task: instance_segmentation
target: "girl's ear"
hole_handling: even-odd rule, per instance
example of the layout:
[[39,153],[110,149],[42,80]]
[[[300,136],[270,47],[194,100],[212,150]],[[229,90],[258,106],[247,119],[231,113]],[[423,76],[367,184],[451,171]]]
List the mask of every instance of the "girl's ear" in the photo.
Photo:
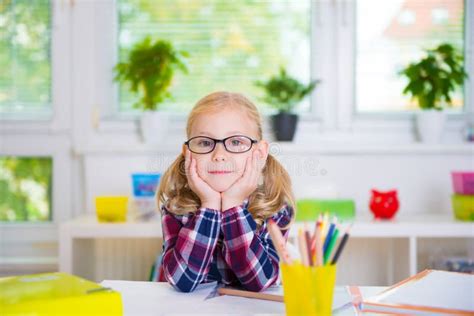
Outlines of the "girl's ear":
[[184,143],[182,146],[182,154],[185,158],[186,154],[186,146]]
[[[265,168],[267,159],[269,152],[269,145],[267,141],[263,140],[262,140],[258,143],[257,150],[259,157],[259,165],[260,171],[261,171]],[[263,185],[264,181],[262,174],[260,174],[258,182],[258,186]]]
[[269,153],[269,144],[267,141],[263,140],[262,140],[258,143],[257,150],[259,153],[259,158],[263,160],[264,161],[266,161],[267,158]]

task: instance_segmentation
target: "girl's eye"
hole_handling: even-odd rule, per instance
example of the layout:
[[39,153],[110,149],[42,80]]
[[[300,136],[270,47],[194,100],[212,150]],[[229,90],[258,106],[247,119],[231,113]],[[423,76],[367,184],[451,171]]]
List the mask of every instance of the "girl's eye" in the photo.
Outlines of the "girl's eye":
[[231,143],[233,146],[237,146],[241,144],[241,141],[239,140],[232,140]]
[[199,141],[198,144],[200,146],[207,147],[211,146],[211,142],[206,140],[201,140],[203,141]]

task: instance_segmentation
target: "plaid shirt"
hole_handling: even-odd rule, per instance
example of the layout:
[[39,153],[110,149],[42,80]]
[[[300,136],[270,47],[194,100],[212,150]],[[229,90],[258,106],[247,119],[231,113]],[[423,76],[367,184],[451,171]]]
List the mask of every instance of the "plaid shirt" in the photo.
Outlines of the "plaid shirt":
[[[164,240],[161,267],[162,276],[175,288],[184,292],[193,291],[198,284],[215,281],[226,284],[240,285],[251,291],[261,291],[275,283],[279,275],[279,258],[267,230],[266,220],[257,230],[257,225],[247,208],[248,202],[248,197],[242,204],[221,212],[213,209],[202,207],[195,212],[184,215],[174,215],[162,205],[162,220]],[[287,203],[276,213],[272,217],[279,227],[285,227],[290,221],[293,215],[293,210]],[[289,229],[282,229],[282,233],[287,241]]]

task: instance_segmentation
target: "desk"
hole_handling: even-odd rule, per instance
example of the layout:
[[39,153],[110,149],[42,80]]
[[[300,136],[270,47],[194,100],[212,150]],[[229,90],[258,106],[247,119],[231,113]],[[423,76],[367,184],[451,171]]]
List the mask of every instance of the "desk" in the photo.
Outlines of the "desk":
[[[149,282],[106,280],[101,282],[102,286],[109,287],[120,292],[122,296],[124,311],[124,316],[138,315],[142,316],[149,315],[159,316],[182,315],[285,315],[284,303],[229,296],[219,296],[207,299],[208,295],[213,291],[216,283],[208,284],[203,284],[197,287],[196,290],[190,293],[182,293],[175,290],[167,283],[161,282]],[[339,286],[335,289],[333,308],[339,308],[352,300],[345,287]],[[363,297],[371,296],[383,290],[385,287],[360,287]],[[334,315],[356,315],[355,311],[349,305]]]

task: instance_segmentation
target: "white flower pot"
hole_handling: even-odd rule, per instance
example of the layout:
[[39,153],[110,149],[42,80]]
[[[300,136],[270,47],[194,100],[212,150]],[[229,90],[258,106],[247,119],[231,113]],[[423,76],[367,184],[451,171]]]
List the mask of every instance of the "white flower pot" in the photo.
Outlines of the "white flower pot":
[[166,134],[168,129],[170,113],[169,112],[159,111],[146,111],[142,113],[140,120],[140,129],[143,142],[150,144],[157,144],[161,142]]
[[443,111],[433,110],[422,110],[417,113],[416,120],[416,127],[419,141],[426,143],[434,144],[440,142],[444,126],[445,120],[445,114]]

